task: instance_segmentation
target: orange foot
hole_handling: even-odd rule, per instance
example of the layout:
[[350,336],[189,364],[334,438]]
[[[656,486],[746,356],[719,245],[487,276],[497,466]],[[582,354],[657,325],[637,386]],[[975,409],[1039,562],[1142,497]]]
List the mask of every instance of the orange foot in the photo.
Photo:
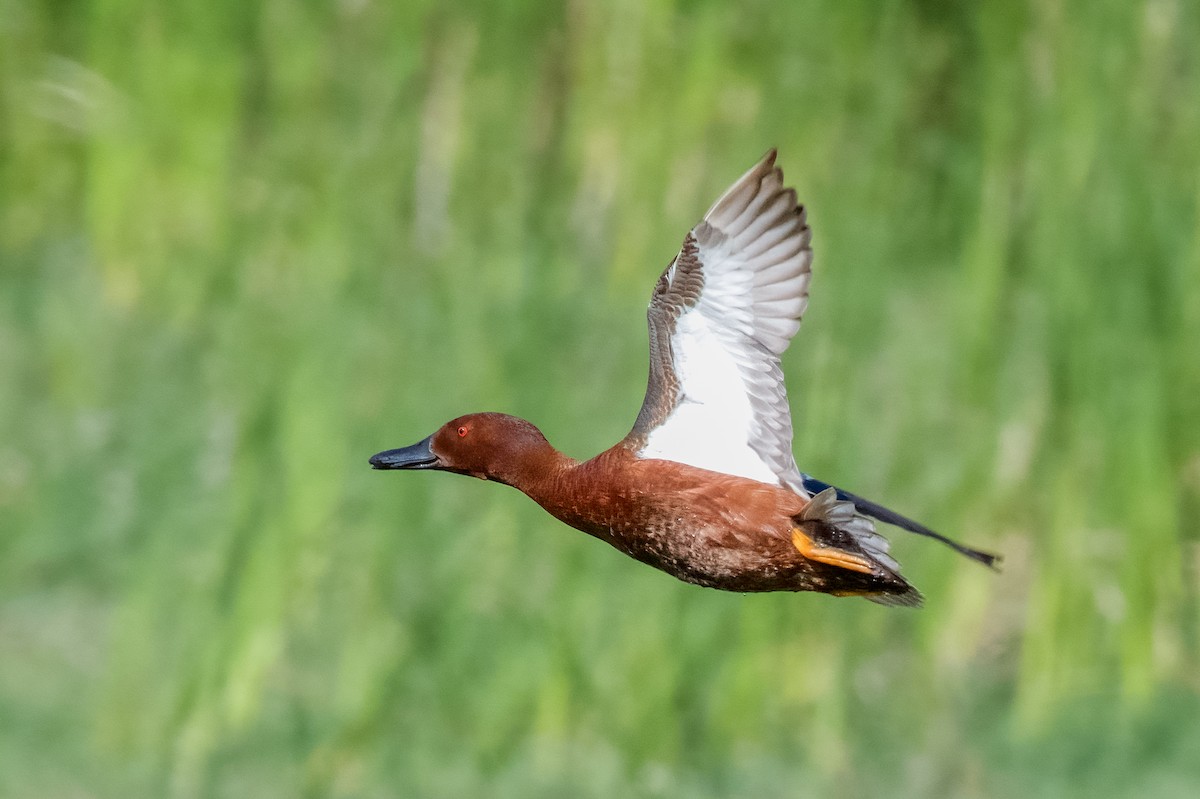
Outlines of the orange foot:
[[821,546],[815,543],[808,535],[798,528],[792,528],[792,542],[799,553],[807,559],[866,574],[873,574],[875,570],[871,562],[866,558],[837,548]]

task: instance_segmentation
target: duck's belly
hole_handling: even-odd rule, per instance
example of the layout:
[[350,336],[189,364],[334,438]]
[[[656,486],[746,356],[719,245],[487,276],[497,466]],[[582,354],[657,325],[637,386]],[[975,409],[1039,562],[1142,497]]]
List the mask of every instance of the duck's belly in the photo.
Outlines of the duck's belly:
[[809,564],[800,557],[785,535],[714,528],[682,516],[667,520],[646,520],[640,524],[600,525],[595,529],[582,529],[608,542],[631,557],[690,583],[725,590],[743,592],[803,590],[808,587]]
[[757,591],[797,590],[802,588],[804,564],[793,548],[781,542],[778,546],[772,541],[764,541],[755,545],[739,542],[731,546],[721,545],[703,532],[675,531],[658,541],[652,536],[637,539],[630,545],[614,544],[631,556],[687,582],[725,590],[744,592]]

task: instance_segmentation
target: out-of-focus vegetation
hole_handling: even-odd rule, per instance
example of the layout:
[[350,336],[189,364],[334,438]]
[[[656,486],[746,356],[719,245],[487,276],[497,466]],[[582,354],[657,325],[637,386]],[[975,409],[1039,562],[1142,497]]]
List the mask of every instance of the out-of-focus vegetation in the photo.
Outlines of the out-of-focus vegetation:
[[[1195,796],[1200,780],[1200,541],[1200,13],[1184,0],[994,3],[761,2],[263,3],[0,2],[0,795],[17,797],[756,796]],[[514,491],[446,475],[371,473],[367,455],[416,440],[459,412],[497,409],[531,418],[569,455],[589,457],[628,431],[645,385],[644,307],[654,278],[714,196],[771,146],[810,210],[818,259],[809,316],[786,360],[801,466],[1008,558],[1001,576],[899,532],[895,549],[929,602],[920,613],[810,595],[739,596],[684,586],[560,525]]]

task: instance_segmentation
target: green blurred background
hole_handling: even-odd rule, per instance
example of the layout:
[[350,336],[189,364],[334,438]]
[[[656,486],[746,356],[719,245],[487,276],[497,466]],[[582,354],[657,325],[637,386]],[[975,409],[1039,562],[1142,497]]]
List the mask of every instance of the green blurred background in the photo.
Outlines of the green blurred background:
[[[0,795],[18,797],[795,797],[1197,796],[1200,774],[1200,163],[1200,10],[1185,0],[950,2],[466,2],[0,2]],[[812,595],[739,596],[685,586],[559,524],[512,490],[445,475],[371,473],[368,455],[417,440],[460,412],[497,409],[531,418],[570,456],[589,457],[626,433],[641,401],[646,367],[644,308],[654,279],[713,197],[771,146],[810,210],[817,255],[810,313],[786,361],[801,467],[1007,557],[1000,576],[901,532],[894,548],[928,601],[919,613]]]

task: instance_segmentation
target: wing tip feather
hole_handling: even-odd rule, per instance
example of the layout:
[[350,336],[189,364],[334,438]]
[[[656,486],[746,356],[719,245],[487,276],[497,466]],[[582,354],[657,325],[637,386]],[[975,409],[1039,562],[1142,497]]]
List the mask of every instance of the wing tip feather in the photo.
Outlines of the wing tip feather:
[[[777,173],[780,186],[782,186],[783,178],[782,170],[776,166],[777,148],[771,147],[760,160],[733,183],[713,204],[703,218],[706,222],[710,220],[720,227],[722,217],[729,216],[728,221],[732,221],[742,214],[758,195],[758,190],[764,181],[773,173]],[[731,210],[736,201],[744,191],[748,190],[753,186],[753,190],[748,192],[749,196],[743,202],[736,202],[736,211]]]

